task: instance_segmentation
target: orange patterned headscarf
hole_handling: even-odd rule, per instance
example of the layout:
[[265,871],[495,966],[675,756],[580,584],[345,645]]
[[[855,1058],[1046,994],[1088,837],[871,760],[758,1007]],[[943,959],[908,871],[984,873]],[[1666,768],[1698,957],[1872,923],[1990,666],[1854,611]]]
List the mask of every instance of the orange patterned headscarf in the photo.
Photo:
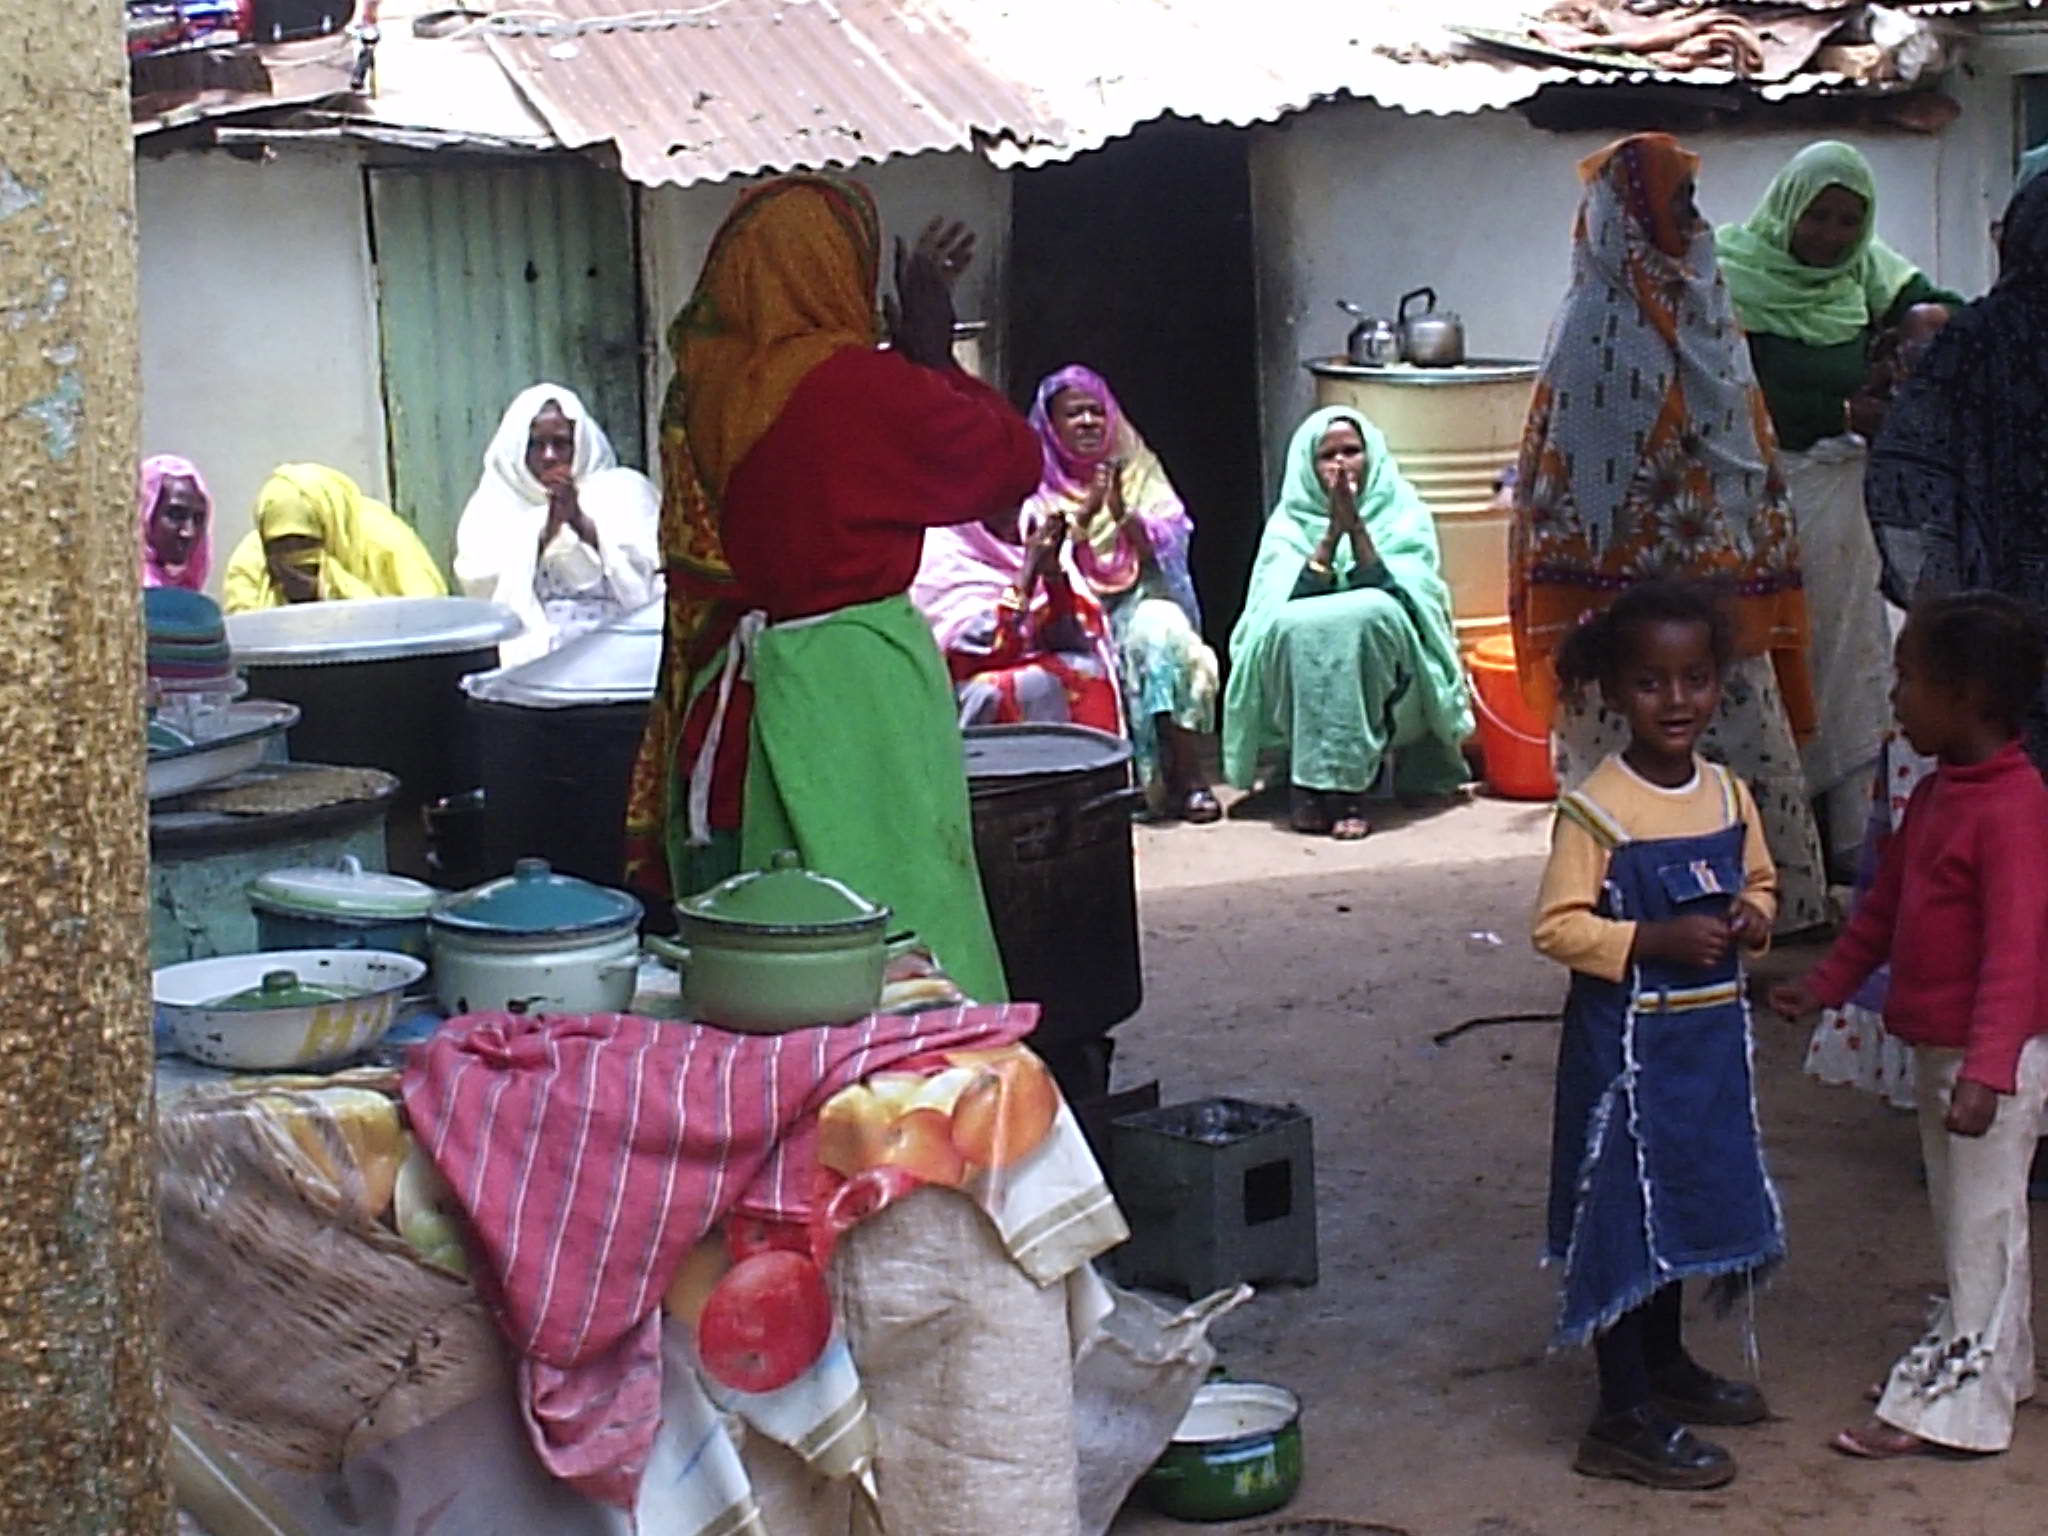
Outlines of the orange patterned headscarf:
[[879,220],[871,194],[857,182],[824,173],[778,177],[742,195],[713,239],[694,292],[669,327],[668,341],[675,368],[661,414],[662,499],[660,541],[666,576],[667,605],[661,678],[633,778],[628,813],[627,877],[644,889],[667,889],[666,823],[669,794],[692,679],[727,640],[738,601],[719,530],[728,478],[775,422],[795,388],[814,368],[845,348],[872,348],[878,340],[875,307],[881,247]]

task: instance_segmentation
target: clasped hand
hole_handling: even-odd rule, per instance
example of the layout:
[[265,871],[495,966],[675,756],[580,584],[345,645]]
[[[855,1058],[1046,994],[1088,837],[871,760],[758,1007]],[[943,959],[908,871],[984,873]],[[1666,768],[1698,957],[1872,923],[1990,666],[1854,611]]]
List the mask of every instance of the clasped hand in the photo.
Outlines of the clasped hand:
[[1362,570],[1377,563],[1377,551],[1361,517],[1357,501],[1358,487],[1350,476],[1340,472],[1328,482],[1330,524],[1317,555],[1321,562],[1327,564],[1340,537],[1350,539],[1355,564]]
[[1637,955],[1702,970],[1723,963],[1736,945],[1755,948],[1769,940],[1770,923],[1761,911],[1743,899],[1735,900],[1725,915],[1694,914],[1640,925],[1637,936]]
[[573,478],[565,468],[558,476],[551,475],[544,483],[548,496],[548,514],[539,538],[536,558],[543,556],[561,529],[568,526],[586,544],[593,548],[598,547],[599,539],[595,526],[581,506]]

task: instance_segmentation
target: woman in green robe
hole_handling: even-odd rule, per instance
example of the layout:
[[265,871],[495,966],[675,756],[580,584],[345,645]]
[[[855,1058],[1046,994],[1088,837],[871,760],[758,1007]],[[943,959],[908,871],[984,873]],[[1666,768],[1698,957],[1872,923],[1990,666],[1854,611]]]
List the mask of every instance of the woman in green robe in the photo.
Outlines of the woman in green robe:
[[1233,669],[1224,700],[1223,765],[1230,782],[1250,789],[1266,756],[1285,756],[1292,791],[1291,818],[1296,830],[1352,840],[1370,831],[1361,802],[1391,763],[1390,786],[1400,794],[1442,795],[1466,778],[1460,745],[1474,727],[1434,526],[1424,503],[1400,474],[1381,432],[1354,409],[1317,410],[1295,432],[1230,647]]
[[1920,305],[1961,305],[1961,297],[1937,288],[1913,263],[1878,238],[1875,178],[1863,154],[1844,142],[1823,141],[1808,146],[1783,167],[1748,220],[1716,231],[1716,251],[1777,432],[1802,551],[1819,719],[1801,754],[1832,872],[1846,879],[1860,850],[1879,747],[1891,722],[1889,691],[1891,636],[1879,591],[1879,560],[1862,501],[1868,442],[1882,425],[1885,402],[1867,386],[1875,341]]

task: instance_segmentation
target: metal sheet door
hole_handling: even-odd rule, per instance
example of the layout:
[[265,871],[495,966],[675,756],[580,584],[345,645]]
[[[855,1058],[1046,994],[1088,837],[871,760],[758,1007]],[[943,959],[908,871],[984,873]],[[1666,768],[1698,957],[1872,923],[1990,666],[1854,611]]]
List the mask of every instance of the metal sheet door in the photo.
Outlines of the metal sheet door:
[[372,169],[367,172],[377,273],[385,403],[394,506],[416,527],[445,570],[450,565],[457,522],[480,473],[483,453],[507,403],[521,389],[545,379],[581,394],[610,437],[623,464],[645,468],[640,347],[641,314],[630,197],[624,180],[577,159],[562,157],[541,162]]

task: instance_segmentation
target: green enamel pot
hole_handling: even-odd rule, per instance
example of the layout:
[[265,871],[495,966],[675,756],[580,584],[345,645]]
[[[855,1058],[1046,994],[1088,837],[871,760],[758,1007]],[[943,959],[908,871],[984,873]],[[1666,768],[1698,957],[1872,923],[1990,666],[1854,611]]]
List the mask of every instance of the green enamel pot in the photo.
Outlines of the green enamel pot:
[[1168,1448],[1139,1484],[1148,1502],[1159,1512],[1177,1519],[1195,1521],[1235,1520],[1274,1511],[1290,1501],[1299,1488],[1303,1467],[1299,1398],[1285,1388],[1261,1383],[1217,1381],[1199,1387]]
[[795,851],[775,852],[765,870],[742,872],[701,894],[676,903],[682,944],[650,939],[646,947],[677,965],[683,974],[683,1001],[692,1018],[732,1031],[767,1034],[851,1022],[877,1009],[890,956],[914,945],[914,935],[887,933],[891,911],[828,876],[804,869]]

